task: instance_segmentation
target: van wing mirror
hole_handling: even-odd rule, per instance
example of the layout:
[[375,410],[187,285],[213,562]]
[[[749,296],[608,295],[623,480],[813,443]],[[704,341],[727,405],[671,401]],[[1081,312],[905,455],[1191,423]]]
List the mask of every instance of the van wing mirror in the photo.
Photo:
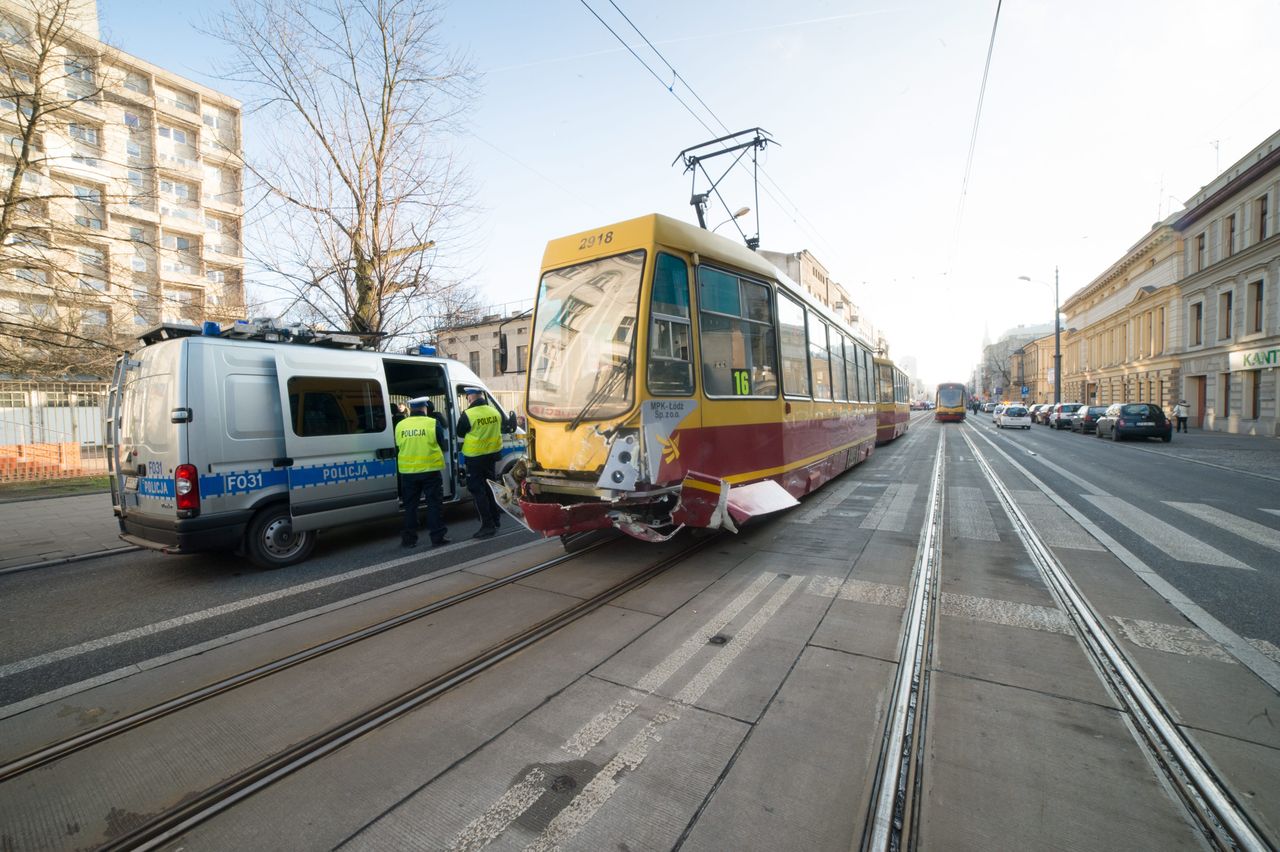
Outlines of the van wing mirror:
[[518,423],[516,411],[510,411],[506,416],[504,420],[503,431],[507,433],[512,433],[516,432]]

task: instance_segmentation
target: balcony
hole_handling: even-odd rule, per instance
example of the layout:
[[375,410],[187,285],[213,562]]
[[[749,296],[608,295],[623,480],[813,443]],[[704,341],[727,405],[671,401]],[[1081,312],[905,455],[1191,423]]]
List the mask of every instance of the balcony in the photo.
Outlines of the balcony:
[[199,206],[194,204],[176,202],[168,200],[163,200],[160,205],[160,211],[162,222],[166,220],[194,223],[199,221]]
[[156,151],[156,165],[160,168],[168,171],[181,173],[186,176],[199,177],[203,176],[201,165],[194,153],[189,157],[162,151]]

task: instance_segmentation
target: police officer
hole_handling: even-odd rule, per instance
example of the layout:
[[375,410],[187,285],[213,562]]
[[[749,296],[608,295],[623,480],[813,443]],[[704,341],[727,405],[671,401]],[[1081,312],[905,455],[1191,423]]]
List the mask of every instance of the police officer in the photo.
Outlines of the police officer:
[[427,527],[433,546],[439,546],[449,543],[442,508],[442,471],[444,467],[444,442],[442,426],[427,415],[430,400],[424,396],[409,400],[410,414],[396,426],[397,463],[401,484],[401,493],[404,509],[404,523],[402,529],[402,547],[412,547],[417,544],[418,506],[420,497],[425,493],[427,513]]
[[467,487],[473,497],[482,525],[472,538],[485,538],[495,535],[499,522],[500,511],[487,482],[496,478],[496,464],[501,454],[502,417],[496,408],[489,404],[482,389],[473,387],[463,389],[468,401],[468,406],[459,417],[456,434],[463,439],[462,450],[467,470]]

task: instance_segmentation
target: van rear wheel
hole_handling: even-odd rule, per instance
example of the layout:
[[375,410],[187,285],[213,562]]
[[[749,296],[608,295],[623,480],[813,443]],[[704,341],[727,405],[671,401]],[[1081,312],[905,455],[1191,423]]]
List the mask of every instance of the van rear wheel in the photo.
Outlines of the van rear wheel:
[[246,531],[246,550],[251,562],[259,568],[270,570],[296,564],[306,559],[314,548],[317,537],[316,531],[294,532],[288,506],[281,504],[266,508],[257,514]]

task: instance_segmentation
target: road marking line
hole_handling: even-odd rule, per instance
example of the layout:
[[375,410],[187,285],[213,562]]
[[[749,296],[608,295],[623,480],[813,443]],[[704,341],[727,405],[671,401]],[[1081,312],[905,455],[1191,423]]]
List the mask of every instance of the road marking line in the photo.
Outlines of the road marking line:
[[909,512],[915,501],[915,495],[918,488],[917,484],[894,484],[886,487],[884,495],[860,525],[861,528],[900,532],[904,530]]
[[636,688],[641,692],[652,693],[689,661],[700,650],[705,648],[710,638],[718,633],[768,586],[777,575],[772,573],[764,573],[759,576],[717,615],[693,634],[678,648],[639,681]]
[[[444,547],[410,555],[237,601],[110,635],[0,666],[1,678],[173,629],[204,621],[241,610],[320,589],[440,555],[470,545],[472,542],[459,542]],[[535,540],[519,547],[523,548],[545,543]],[[424,578],[416,578],[407,584],[420,582]],[[376,590],[375,594],[384,594],[388,589]],[[494,555],[489,553],[483,559],[488,560]]]
[[950,530],[954,536],[961,538],[996,542],[1000,540],[993,518],[985,501],[985,496],[981,488],[969,486],[953,486],[948,489],[949,498],[947,502],[950,518]]
[[840,503],[849,498],[855,490],[861,486],[862,481],[855,481],[838,485],[828,494],[800,513],[792,519],[792,523],[811,524],[825,516],[838,507]]
[[1127,528],[1170,557],[1180,561],[1253,571],[1248,565],[1136,507],[1125,500],[1107,495],[1085,495],[1086,500]]
[[1262,509],[1261,511],[1280,516],[1280,509]]
[[840,599],[876,605],[905,608],[907,601],[907,590],[902,586],[850,579],[844,584],[838,595]]
[[989,598],[947,593],[941,595],[941,614],[1006,626],[1075,636],[1075,630],[1068,616],[1058,608]]
[[1044,542],[1050,546],[1059,548],[1105,552],[1105,548],[1093,537],[1043,494],[1036,490],[1011,490],[1011,493]]
[[[622,773],[637,770],[654,743],[660,740],[659,728],[679,719],[682,707],[696,702],[808,577],[791,576],[671,701],[667,701],[650,722],[626,744],[554,818],[527,850],[552,850],[573,837],[617,791]],[[643,691],[651,693],[671,676],[759,594],[777,575],[764,573],[716,616],[639,682],[652,685]],[[504,795],[460,833],[451,849],[473,852],[496,838],[537,801],[537,797]],[[621,698],[608,710],[592,718],[560,747],[582,758],[637,708],[637,702]],[[532,771],[514,787],[524,788],[534,775]],[[512,802],[523,802],[519,810],[510,806]],[[484,841],[473,845],[477,837]],[[473,826],[483,826],[483,832]]]
[[545,791],[546,773],[540,769],[533,769],[518,783],[509,788],[487,811],[467,826],[454,843],[453,849],[459,852],[477,852],[497,837],[516,819],[541,797]]
[[1163,501],[1167,505],[1201,519],[1241,537],[1250,540],[1274,550],[1280,550],[1280,531],[1206,504]]
[[1141,580],[1183,614],[1187,619],[1210,635],[1251,671],[1274,689],[1280,690],[1280,659],[1271,659],[1212,615],[1171,583],[1158,574],[1142,560],[1054,491],[1049,486],[1012,457],[1009,453],[975,430],[975,434],[990,445],[1004,460],[1021,474],[1100,542]]
[[807,594],[828,598],[834,597],[840,590],[842,583],[841,578],[837,577],[820,575],[812,577],[806,590]]
[[1117,622],[1123,635],[1133,644],[1142,648],[1187,656],[1201,657],[1234,664],[1236,660],[1205,632],[1197,628],[1169,625],[1150,621],[1114,616],[1113,620]]

